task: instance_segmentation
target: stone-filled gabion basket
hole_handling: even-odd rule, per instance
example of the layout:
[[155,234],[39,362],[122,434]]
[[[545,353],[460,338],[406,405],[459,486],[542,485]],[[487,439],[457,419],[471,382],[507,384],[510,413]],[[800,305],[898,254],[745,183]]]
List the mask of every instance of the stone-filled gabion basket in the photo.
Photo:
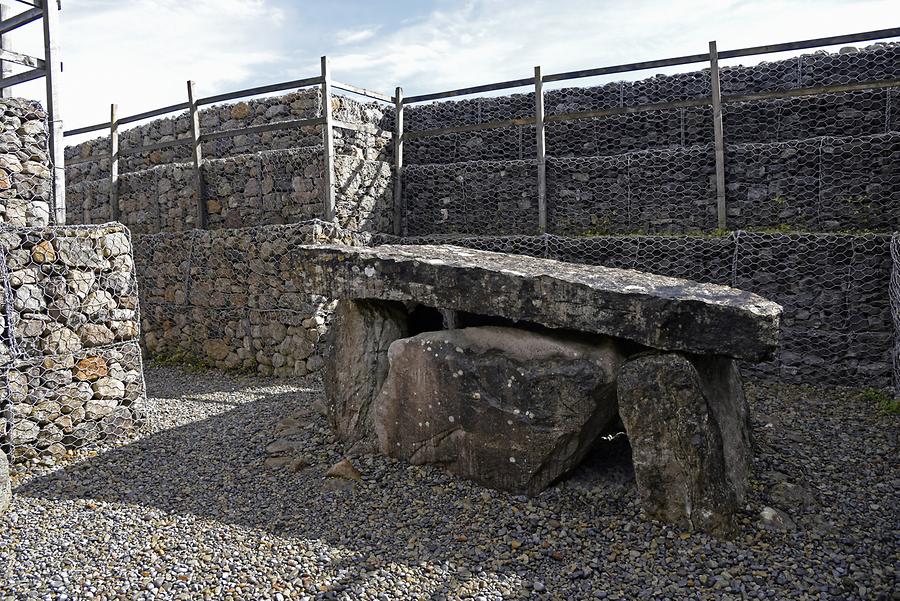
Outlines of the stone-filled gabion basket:
[[3,384],[0,402],[0,447],[17,462],[45,456],[56,457],[87,444],[128,438],[146,421],[146,398],[139,341],[140,318],[130,234],[120,223],[103,225],[10,229],[0,230],[0,309],[0,376]]

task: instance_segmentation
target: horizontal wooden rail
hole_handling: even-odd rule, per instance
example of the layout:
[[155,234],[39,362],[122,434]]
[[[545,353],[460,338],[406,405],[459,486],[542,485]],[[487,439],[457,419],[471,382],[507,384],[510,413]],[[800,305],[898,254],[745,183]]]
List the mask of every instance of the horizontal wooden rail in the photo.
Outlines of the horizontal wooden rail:
[[[868,41],[893,37],[900,37],[900,27],[879,30],[778,44],[718,52],[718,58],[722,59],[819,47],[853,42]],[[668,58],[551,74],[543,77],[543,82],[554,82],[664,67],[709,62],[709,53],[702,53]],[[411,96],[403,100],[407,104],[517,87],[529,86],[533,84],[532,77],[441,92]]]
[[162,141],[156,143],[145,145],[131,147],[123,149],[119,148],[119,156],[128,156],[145,152],[150,152],[164,148],[177,146],[188,145],[192,143],[192,139],[188,137],[186,138],[177,138],[172,140]]
[[[787,98],[832,93],[900,87],[900,79],[891,79],[847,84],[839,84],[742,95],[722,96],[722,103],[749,102],[759,100]],[[677,101],[583,111],[555,114],[545,116],[544,122],[559,122],[655,111],[708,106],[712,103],[710,97],[702,97]],[[455,127],[439,128],[405,132],[403,136],[404,141],[418,138],[493,129],[514,126],[534,125],[535,121],[534,117],[464,125]]]
[[900,27],[858,33],[811,39],[799,41],[724,51],[718,53],[719,59],[740,57],[812,48],[864,41],[870,41],[900,36]]
[[33,69],[28,71],[0,79],[0,88],[5,88],[13,86],[40,78],[46,75],[46,69]]
[[307,126],[314,126],[323,124],[326,120],[322,117],[308,119],[290,120],[241,128],[235,128],[216,132],[204,133],[200,136],[200,141],[203,142],[240,135],[247,135],[282,130],[299,128]]
[[483,130],[517,126],[532,125],[536,122],[534,117],[527,117],[525,118],[513,119],[473,124],[443,128],[436,128],[404,132],[403,137],[404,141],[419,138]]
[[24,54],[9,50],[4,48],[0,48],[0,60],[7,61],[33,68],[40,69],[44,69],[45,65],[45,61],[42,59],[34,57]]
[[67,167],[82,164],[96,162],[102,159],[100,158],[102,157],[91,156],[87,157],[80,157],[72,159],[66,159],[65,164]]
[[404,98],[404,104],[408,104],[472,94],[483,92],[526,86],[533,86],[534,81],[532,77],[523,79],[513,80],[482,85],[435,93],[412,96]]
[[314,77],[261,86],[216,95],[198,99],[196,104],[204,105],[258,95],[273,92],[312,86],[321,84],[322,80],[321,76]]
[[386,94],[360,87],[354,85],[336,81],[332,81],[331,84],[334,88],[346,91],[377,100],[390,103],[394,101],[392,97]]
[[[189,106],[188,102],[184,102],[147,111],[119,119],[118,121],[119,125],[128,124],[178,111],[188,110]],[[111,123],[106,122],[65,131],[64,135],[69,136],[109,129]]]
[[43,17],[43,10],[40,8],[32,8],[2,21],[0,21],[0,35],[1,35],[40,19]]

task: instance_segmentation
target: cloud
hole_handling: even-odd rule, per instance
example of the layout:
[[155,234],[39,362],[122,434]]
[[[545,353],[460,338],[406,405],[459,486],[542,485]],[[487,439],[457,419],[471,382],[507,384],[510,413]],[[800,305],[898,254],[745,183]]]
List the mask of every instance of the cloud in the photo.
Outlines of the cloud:
[[364,28],[349,30],[338,30],[335,35],[336,40],[339,45],[348,45],[361,43],[374,37],[378,30],[378,27],[368,27]]
[[[384,26],[384,35],[348,50],[337,48],[330,53],[337,78],[385,91],[400,83],[407,95],[528,77],[538,63],[549,73],[706,52],[708,40],[718,39],[720,50],[877,29],[900,18],[900,6],[892,0],[861,0],[851,4],[843,0],[680,0],[674,1],[520,0],[514,3],[501,0],[468,0],[462,3],[445,4],[415,21],[396,27]],[[608,80],[649,77],[658,71],[646,71],[574,83],[578,85],[596,84]],[[786,55],[742,59],[745,64],[782,58]],[[698,67],[681,67],[658,72],[670,72]]]
[[[285,12],[268,0],[129,0],[86,0],[66,4],[60,14],[64,71],[61,87],[65,127],[69,128],[109,120],[109,104],[117,102],[122,116],[186,100],[186,80],[195,79],[200,95],[238,87],[262,67],[279,63],[285,57],[274,44],[285,24]],[[42,98],[41,82],[27,90],[23,85],[15,93]]]

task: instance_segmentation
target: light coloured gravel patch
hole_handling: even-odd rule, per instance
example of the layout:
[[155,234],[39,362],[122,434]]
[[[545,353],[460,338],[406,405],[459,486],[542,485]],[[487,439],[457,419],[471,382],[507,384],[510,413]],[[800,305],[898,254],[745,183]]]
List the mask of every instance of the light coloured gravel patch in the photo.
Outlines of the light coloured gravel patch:
[[[873,403],[850,391],[750,386],[756,448],[750,494],[737,540],[724,541],[640,520],[625,439],[620,437],[596,452],[576,474],[535,498],[515,497],[454,479],[436,467],[411,467],[376,455],[352,459],[364,478],[356,483],[326,479],[323,474],[343,456],[314,405],[323,399],[317,377],[286,381],[242,378],[217,372],[194,374],[170,367],[150,366],[145,374],[152,399],[152,423],[141,439],[125,445],[77,453],[60,466],[33,466],[15,475],[13,506],[0,520],[0,599],[503,599],[526,598],[562,599],[703,598],[740,599],[897,599],[898,520],[897,417],[881,416]],[[291,441],[295,457],[310,464],[298,471],[266,466],[266,446],[278,439]],[[757,524],[761,510],[769,506],[783,510],[797,526],[793,531],[770,531]]]

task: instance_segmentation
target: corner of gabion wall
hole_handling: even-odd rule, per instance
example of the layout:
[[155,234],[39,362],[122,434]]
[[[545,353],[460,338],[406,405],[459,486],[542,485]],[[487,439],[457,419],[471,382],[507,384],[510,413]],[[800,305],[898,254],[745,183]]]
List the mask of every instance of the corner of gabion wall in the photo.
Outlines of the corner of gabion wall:
[[9,229],[0,230],[0,308],[0,376],[3,382],[0,404],[0,444],[5,452],[20,461],[45,456],[58,457],[70,450],[98,441],[124,438],[134,433],[145,419],[145,394],[139,342],[139,307],[129,231],[118,223],[105,225]]
[[7,227],[40,227],[49,225],[51,221],[51,174],[47,142],[46,113],[38,102],[16,98],[2,98],[0,102],[3,129],[0,135],[0,214],[0,224]]

